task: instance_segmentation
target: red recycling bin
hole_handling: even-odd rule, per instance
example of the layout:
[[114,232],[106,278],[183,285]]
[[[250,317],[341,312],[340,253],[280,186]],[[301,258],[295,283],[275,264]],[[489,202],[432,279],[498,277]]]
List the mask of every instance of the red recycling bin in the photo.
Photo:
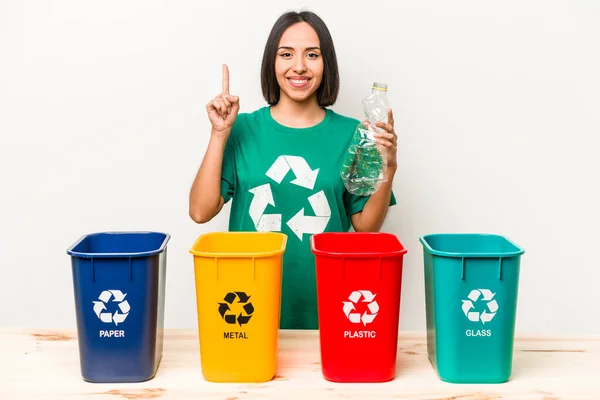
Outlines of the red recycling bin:
[[311,238],[311,247],[316,263],[319,326],[322,372],[326,380],[336,382],[382,382],[394,379],[396,372],[396,363],[403,257],[407,250],[395,235],[386,233],[347,232],[315,234]]

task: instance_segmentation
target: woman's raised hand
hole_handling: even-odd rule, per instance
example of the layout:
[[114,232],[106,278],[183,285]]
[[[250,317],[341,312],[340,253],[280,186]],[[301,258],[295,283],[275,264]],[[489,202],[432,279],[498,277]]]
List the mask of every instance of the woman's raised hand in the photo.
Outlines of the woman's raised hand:
[[230,133],[239,111],[239,96],[232,96],[229,91],[229,71],[227,65],[223,64],[222,88],[222,92],[209,102],[206,107],[209,119],[212,125],[212,134],[220,136],[227,137]]

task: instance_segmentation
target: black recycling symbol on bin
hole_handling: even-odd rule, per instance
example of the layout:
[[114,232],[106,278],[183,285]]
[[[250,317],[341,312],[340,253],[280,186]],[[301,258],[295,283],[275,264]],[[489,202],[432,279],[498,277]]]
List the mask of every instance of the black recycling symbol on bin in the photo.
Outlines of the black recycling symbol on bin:
[[[219,313],[226,323],[231,324],[235,324],[237,323],[241,326],[248,323],[254,311],[254,307],[249,301],[250,296],[249,296],[244,292],[229,292],[224,298],[224,303],[219,302]],[[243,312],[240,312],[239,315],[232,313],[229,306],[233,304],[237,297],[237,303],[243,304]]]

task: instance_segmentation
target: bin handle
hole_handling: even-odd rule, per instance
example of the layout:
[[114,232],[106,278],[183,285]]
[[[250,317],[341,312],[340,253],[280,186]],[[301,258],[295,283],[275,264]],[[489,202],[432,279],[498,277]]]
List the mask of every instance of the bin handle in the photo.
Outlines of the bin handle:
[[[342,274],[342,280],[345,280],[346,276],[345,271],[346,271],[345,262],[345,258],[346,257],[342,256],[340,258]],[[383,257],[379,257],[379,266],[380,280],[383,280],[383,269],[384,271],[383,264]],[[464,270],[464,258],[463,260],[463,272]]]
[[502,280],[502,262],[503,258],[501,257],[499,257],[498,270],[498,279],[501,280]]
[[[215,271],[216,276],[216,280],[219,280],[219,266],[218,268],[219,257],[214,257]],[[253,270],[253,280],[256,280],[256,257],[252,257],[252,261],[253,265],[252,264]]]
[[[92,281],[95,281],[95,276],[94,257],[90,258],[91,271],[91,275]],[[132,257],[129,257],[129,279],[131,282],[132,278]]]
[[[502,280],[502,271],[503,273],[502,265],[503,257],[499,257],[498,260],[498,280]],[[465,278],[465,257],[462,257],[461,279],[462,280],[466,279]]]

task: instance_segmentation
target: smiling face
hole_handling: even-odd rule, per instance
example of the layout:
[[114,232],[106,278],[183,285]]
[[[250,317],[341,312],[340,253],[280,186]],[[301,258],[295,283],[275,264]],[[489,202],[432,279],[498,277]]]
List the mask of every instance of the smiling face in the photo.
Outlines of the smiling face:
[[317,91],[322,81],[324,68],[319,39],[316,31],[307,22],[300,22],[291,26],[283,33],[276,53],[275,66],[276,78],[280,88],[280,99],[286,98],[298,102],[305,102],[316,101]]

